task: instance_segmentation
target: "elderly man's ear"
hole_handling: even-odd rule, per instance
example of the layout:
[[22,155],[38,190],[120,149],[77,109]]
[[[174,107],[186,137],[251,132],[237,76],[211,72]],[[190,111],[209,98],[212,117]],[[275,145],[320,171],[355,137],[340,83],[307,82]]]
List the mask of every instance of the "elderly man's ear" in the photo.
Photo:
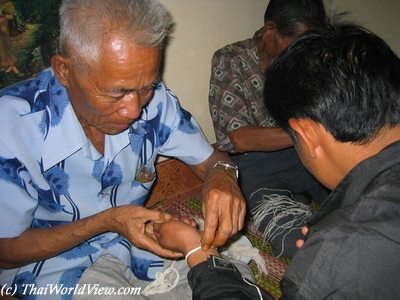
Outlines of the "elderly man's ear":
[[321,137],[320,139],[321,124],[315,122],[309,119],[297,119],[291,118],[288,122],[292,130],[296,132],[298,139],[298,147],[301,152],[301,156],[305,156],[309,159],[313,159],[317,158],[319,147],[320,149]]
[[69,69],[70,65],[69,67],[70,60],[66,57],[62,55],[56,54],[58,55],[54,55],[51,59],[51,65],[57,79],[64,87],[68,87]]

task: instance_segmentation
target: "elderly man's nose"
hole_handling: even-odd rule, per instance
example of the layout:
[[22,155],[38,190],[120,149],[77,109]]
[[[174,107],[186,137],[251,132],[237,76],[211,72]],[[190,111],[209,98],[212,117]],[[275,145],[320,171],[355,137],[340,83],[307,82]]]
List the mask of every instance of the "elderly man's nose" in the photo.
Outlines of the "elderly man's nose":
[[118,111],[119,115],[125,118],[131,119],[131,120],[135,119],[140,116],[141,110],[141,105],[140,100],[137,94],[138,93],[130,93],[125,96],[122,100],[122,104],[119,110]]

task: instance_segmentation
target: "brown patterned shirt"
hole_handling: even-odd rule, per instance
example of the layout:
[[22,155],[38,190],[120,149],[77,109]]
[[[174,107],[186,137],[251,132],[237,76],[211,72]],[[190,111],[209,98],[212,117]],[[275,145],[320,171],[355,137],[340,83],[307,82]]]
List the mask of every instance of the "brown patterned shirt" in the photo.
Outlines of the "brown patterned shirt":
[[263,102],[263,97],[264,81],[265,77],[260,68],[260,64],[258,50],[256,45],[260,30],[255,33],[253,38],[237,42],[226,46],[216,51],[212,59],[212,65],[209,95],[209,106],[217,142],[219,150],[227,151],[232,153],[236,152],[228,136],[229,132],[244,126],[249,125],[268,127],[277,127],[276,122],[270,115],[266,109]]

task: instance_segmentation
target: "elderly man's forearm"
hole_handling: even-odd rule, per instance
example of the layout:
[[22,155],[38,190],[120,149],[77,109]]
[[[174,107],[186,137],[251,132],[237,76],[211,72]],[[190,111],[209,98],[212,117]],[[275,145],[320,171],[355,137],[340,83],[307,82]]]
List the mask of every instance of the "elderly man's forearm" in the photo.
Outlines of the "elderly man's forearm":
[[105,224],[101,222],[104,218],[99,214],[72,223],[49,228],[38,229],[30,228],[17,237],[11,238],[0,238],[0,268],[8,269],[13,268],[20,267],[33,262],[47,259],[70,249],[94,236],[99,234],[105,231]]

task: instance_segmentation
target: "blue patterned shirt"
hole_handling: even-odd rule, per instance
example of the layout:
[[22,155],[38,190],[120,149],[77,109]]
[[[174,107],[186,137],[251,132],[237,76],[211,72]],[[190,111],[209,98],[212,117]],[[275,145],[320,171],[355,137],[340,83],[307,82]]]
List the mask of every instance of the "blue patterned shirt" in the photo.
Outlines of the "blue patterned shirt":
[[[47,69],[31,80],[21,82],[0,91],[1,128],[0,143],[0,238],[15,238],[29,228],[48,228],[76,221],[111,207],[128,204],[143,205],[155,180],[154,164],[158,154],[175,157],[190,165],[201,163],[209,157],[213,150],[190,114],[181,108],[175,95],[161,83],[157,86],[153,98],[143,109],[140,119],[132,124],[127,130],[117,135],[105,135],[104,156],[99,153],[85,135],[68,98],[67,91],[56,79],[51,69]],[[94,237],[78,246],[55,257],[10,270],[0,270],[0,284],[16,284],[22,290],[24,285],[34,283],[38,287],[52,283],[70,287],[77,283],[83,271],[104,253],[110,253],[118,257],[127,264],[138,278],[150,281],[163,266],[163,261],[155,255],[137,248],[126,239],[116,233],[109,232]],[[151,182],[145,183],[134,181],[138,166],[143,164],[148,165],[153,173]]]

